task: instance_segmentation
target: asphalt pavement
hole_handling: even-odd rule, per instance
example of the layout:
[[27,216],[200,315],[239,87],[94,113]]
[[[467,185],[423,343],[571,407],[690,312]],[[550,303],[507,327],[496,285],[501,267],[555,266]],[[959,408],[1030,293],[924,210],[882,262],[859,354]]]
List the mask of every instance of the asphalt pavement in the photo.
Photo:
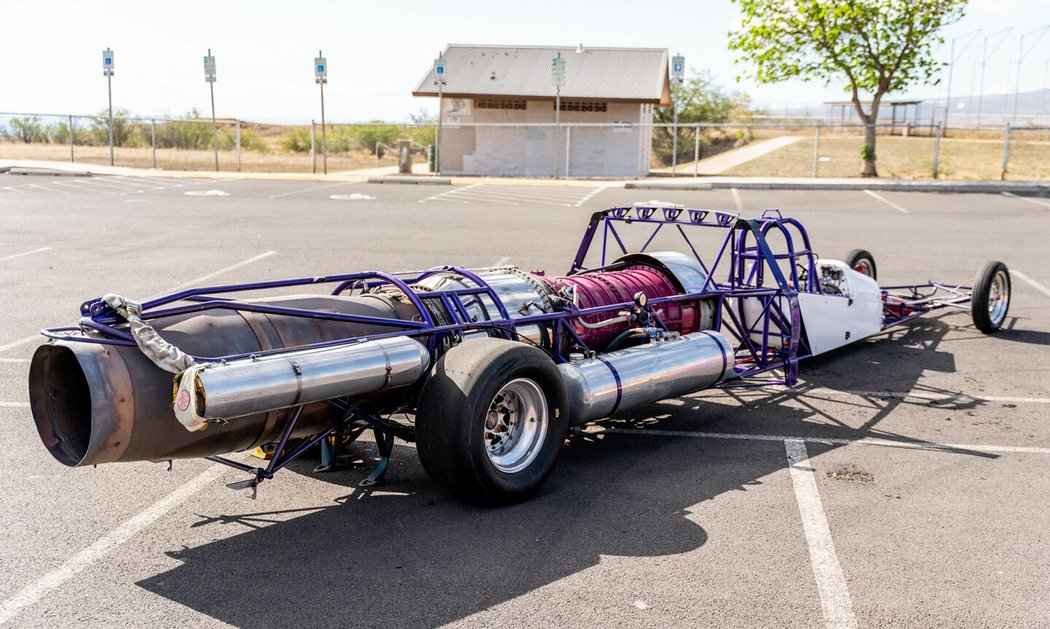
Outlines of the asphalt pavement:
[[[484,182],[446,186],[139,176],[47,177],[0,174],[0,422],[6,428],[0,474],[0,621],[19,627],[88,626],[545,626],[1044,627],[1050,624],[1050,425],[1050,273],[1045,254],[1050,227],[1050,199],[1009,194],[941,194],[897,191],[633,190],[599,184]],[[642,200],[756,214],[773,207],[803,222],[819,255],[835,258],[858,246],[875,254],[881,284],[969,280],[984,260],[1002,259],[1013,272],[1013,298],[1004,330],[990,337],[976,332],[966,311],[945,311],[801,365],[799,387],[732,393],[712,390],[634,410],[570,436],[554,475],[535,499],[511,507],[487,510],[454,502],[427,479],[410,444],[397,442],[386,484],[368,491],[357,488],[375,459],[372,444],[355,445],[360,463],[337,473],[316,474],[316,459],[302,460],[260,487],[257,501],[223,486],[244,476],[204,461],[122,464],[71,470],[54,461],[40,443],[27,406],[28,363],[41,327],[74,324],[82,301],[111,291],[141,300],[187,285],[356,271],[506,264],[565,273],[591,212]]]

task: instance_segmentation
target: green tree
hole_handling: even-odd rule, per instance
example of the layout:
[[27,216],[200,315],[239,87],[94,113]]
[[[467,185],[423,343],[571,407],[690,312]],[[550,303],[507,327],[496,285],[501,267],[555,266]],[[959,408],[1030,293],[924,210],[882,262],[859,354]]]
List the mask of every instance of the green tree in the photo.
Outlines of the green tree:
[[[748,109],[749,99],[742,93],[728,91],[716,83],[708,70],[693,72],[693,76],[672,90],[672,100],[675,108],[665,107],[654,111],[654,123],[670,125],[674,120],[674,108],[678,109],[678,119],[680,127],[691,123],[725,123],[743,114]],[[670,164],[673,150],[673,129],[668,127],[656,127],[654,134],[654,150],[661,163]],[[679,161],[686,158],[692,159],[693,148],[692,141],[687,142],[679,140]]]
[[[936,84],[938,72],[942,65],[934,59],[933,46],[943,43],[941,28],[962,18],[967,0],[734,0],[743,10],[741,29],[730,33],[730,49],[737,51],[742,59],[754,65],[753,77],[761,83],[774,83],[797,77],[806,80],[821,80],[828,84],[846,79],[853,106],[865,127],[861,176],[876,177],[875,126],[881,100],[888,92],[899,92],[913,83]],[[872,95],[867,112],[861,100],[861,92]]]

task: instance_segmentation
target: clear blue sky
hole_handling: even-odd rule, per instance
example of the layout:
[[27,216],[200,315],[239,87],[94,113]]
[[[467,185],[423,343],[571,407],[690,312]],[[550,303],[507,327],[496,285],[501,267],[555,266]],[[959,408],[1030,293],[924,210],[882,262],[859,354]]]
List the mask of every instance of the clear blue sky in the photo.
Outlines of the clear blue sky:
[[[534,44],[662,47],[686,55],[688,67],[710,69],[722,84],[749,92],[757,103],[772,110],[843,97],[841,89],[797,82],[761,87],[734,81],[741,70],[726,47],[727,33],[739,21],[737,9],[729,0],[568,2],[560,1],[501,2],[466,0],[450,2],[221,1],[144,2],[96,0],[31,2],[9,0],[0,11],[3,33],[0,37],[0,112],[90,113],[100,110],[106,103],[105,81],[101,73],[101,50],[108,46],[115,51],[114,104],[143,115],[181,114],[193,107],[208,110],[208,91],[202,72],[202,57],[209,46],[217,58],[218,78],[216,89],[218,115],[259,121],[301,122],[320,115],[311,66],[318,49],[323,49],[330,65],[330,82],[326,90],[329,118],[335,121],[401,120],[422,107],[437,109],[432,99],[413,98],[409,93],[446,43]],[[1050,23],[1050,3],[1037,0],[974,0],[965,19],[947,32],[955,36],[980,28],[1018,27],[988,64],[985,93],[1012,91],[1019,31]],[[1026,59],[1021,89],[1041,89],[1050,49],[1049,33]],[[975,63],[982,43],[979,37],[957,64],[953,93],[963,94],[976,89]],[[929,98],[944,92],[942,87],[915,87],[909,95]]]

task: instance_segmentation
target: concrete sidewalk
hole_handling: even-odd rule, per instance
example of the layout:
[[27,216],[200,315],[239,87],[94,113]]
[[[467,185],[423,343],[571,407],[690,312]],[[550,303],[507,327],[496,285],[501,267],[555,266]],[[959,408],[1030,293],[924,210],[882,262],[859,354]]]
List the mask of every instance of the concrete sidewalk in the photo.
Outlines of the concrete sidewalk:
[[63,162],[24,160],[0,160],[0,173],[13,169],[39,170],[43,174],[79,174],[148,177],[238,179],[372,182],[418,184],[421,179],[432,178],[456,185],[485,184],[527,186],[566,186],[637,189],[642,190],[705,190],[720,189],[805,190],[864,190],[969,193],[1007,193],[1050,196],[1050,181],[913,180],[846,178],[729,177],[725,176],[678,177],[674,178],[660,177],[633,180],[613,179],[573,179],[486,177],[441,177],[430,174],[407,176],[392,174],[371,175],[372,169],[325,175],[306,173],[283,173],[184,171],[158,170]]

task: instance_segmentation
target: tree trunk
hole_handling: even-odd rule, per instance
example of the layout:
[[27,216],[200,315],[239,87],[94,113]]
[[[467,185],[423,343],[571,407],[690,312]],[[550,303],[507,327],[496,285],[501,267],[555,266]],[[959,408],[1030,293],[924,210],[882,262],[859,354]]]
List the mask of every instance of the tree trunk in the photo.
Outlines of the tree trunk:
[[860,174],[863,177],[878,177],[876,166],[876,155],[875,151],[876,141],[876,127],[873,121],[865,121],[864,142],[864,147],[862,155],[862,166]]

